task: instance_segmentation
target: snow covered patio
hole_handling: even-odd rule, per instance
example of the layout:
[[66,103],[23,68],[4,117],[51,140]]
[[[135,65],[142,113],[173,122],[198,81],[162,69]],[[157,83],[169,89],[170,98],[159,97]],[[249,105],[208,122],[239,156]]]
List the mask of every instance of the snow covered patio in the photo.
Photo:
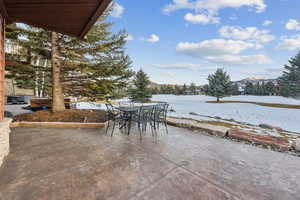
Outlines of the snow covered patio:
[[112,138],[105,135],[105,131],[101,129],[66,129],[16,128],[11,131],[11,151],[0,171],[0,199],[11,200],[28,199],[32,200],[41,199],[78,199],[82,200],[105,199],[144,199],[171,200],[180,199],[184,200],[197,199],[256,199],[289,200],[300,199],[300,158],[231,141],[192,132],[187,130],[169,127],[169,135],[165,135],[163,128],[157,139],[151,137],[149,133],[140,140],[138,133],[127,136],[118,133]]

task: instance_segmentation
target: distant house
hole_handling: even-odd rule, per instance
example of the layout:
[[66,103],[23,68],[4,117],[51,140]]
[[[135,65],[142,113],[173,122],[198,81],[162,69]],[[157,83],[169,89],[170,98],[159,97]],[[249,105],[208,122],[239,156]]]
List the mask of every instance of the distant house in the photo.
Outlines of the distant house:
[[5,94],[8,96],[34,96],[34,90],[32,89],[25,89],[19,88],[19,87],[15,85],[15,81],[11,79],[6,79],[5,90]]

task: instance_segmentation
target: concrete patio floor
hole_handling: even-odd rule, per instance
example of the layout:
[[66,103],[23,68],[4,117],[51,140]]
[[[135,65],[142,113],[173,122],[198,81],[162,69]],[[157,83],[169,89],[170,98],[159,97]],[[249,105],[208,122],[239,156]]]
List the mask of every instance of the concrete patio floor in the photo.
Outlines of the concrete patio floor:
[[300,158],[223,139],[192,132],[187,130],[169,127],[169,135],[163,134],[156,138],[148,134],[141,139],[137,133],[129,136],[118,133],[113,137],[106,136],[104,130],[98,129],[55,129],[33,128],[16,128],[11,131],[11,152],[4,164],[0,169],[0,200],[7,200],[45,200],[52,199],[63,200],[76,199],[80,200],[135,199],[167,200],[214,199],[293,200],[300,199]]

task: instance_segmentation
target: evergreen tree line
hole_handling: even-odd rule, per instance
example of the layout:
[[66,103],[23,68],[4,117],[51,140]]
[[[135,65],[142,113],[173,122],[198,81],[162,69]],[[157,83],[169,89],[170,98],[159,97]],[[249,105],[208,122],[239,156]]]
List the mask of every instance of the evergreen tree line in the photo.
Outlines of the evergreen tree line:
[[137,73],[133,82],[132,89],[129,90],[129,96],[131,100],[135,101],[139,101],[146,102],[150,101],[152,94],[165,94],[186,95],[199,94],[199,92],[203,93],[207,95],[216,97],[218,102],[224,97],[234,95],[265,95],[263,96],[271,95],[294,96],[300,95],[300,51],[297,55],[289,60],[289,65],[285,65],[285,70],[283,74],[279,79],[278,84],[275,85],[272,81],[265,82],[265,81],[258,82],[254,84],[250,81],[246,82],[244,88],[240,88],[239,84],[236,82],[232,82],[230,76],[227,72],[220,68],[215,73],[208,76],[208,84],[201,87],[197,87],[193,82],[189,87],[185,83],[183,86],[177,85],[161,85],[158,87],[154,87],[150,90],[150,81],[148,76],[141,70]]
[[275,95],[279,95],[279,88],[272,82],[257,82],[256,84],[250,83],[252,82],[247,82],[244,89],[244,94],[247,95],[267,96]]
[[[268,83],[263,82],[254,84],[250,82],[246,83],[243,93],[246,95],[279,95],[287,97],[295,97],[300,96],[300,51],[297,55],[289,60],[289,64],[285,65],[285,69],[282,76],[279,77],[278,82],[278,86],[271,82],[266,82]],[[208,80],[209,84],[204,86],[203,89],[204,93],[210,96],[216,97],[218,102],[222,98],[227,96],[236,95],[240,93],[238,83],[232,84],[229,74],[222,69],[218,69],[214,74],[209,75]]]
[[153,87],[151,90],[152,94],[165,94],[182,95],[195,95],[199,94],[201,86],[196,86],[196,84],[194,83],[189,84],[191,85],[185,85],[187,84],[181,85],[161,85],[157,87]]
[[209,84],[204,86],[203,88],[203,92],[207,95],[211,96],[216,97],[218,102],[223,98],[227,96],[238,95],[244,94],[245,95],[275,95],[278,91],[278,90],[275,85],[271,82],[266,82],[268,83],[262,82],[263,83],[256,82],[258,83],[254,84],[248,81],[245,85],[244,89],[245,90],[241,91],[239,86],[238,83],[233,83],[230,78],[230,76],[227,72],[220,68],[213,74],[209,75],[208,79],[209,83]]
[[260,84],[258,83],[254,85],[250,83],[247,83],[245,89],[245,94],[258,95],[278,95],[286,97],[296,97],[300,96],[300,52],[298,52],[298,54],[290,59],[288,62],[288,64],[284,66],[284,71],[282,75],[278,78],[278,85],[274,85],[272,82],[264,83]]

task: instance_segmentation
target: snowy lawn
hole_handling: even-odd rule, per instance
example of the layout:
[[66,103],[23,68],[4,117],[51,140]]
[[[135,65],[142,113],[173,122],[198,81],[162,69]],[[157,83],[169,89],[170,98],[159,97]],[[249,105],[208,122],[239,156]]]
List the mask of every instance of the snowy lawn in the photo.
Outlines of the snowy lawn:
[[[215,117],[220,117],[224,119],[233,119],[240,122],[258,125],[263,123],[280,127],[286,130],[300,133],[300,109],[275,108],[245,103],[227,103],[223,104],[207,103],[205,101],[214,101],[215,98],[202,95],[192,96],[159,95],[155,95],[152,100],[157,101],[167,101],[170,105],[177,112],[168,114],[171,116],[191,118],[203,121],[204,117],[191,115],[188,113],[194,112],[200,115]],[[228,101],[251,101],[267,103],[287,104],[300,105],[300,101],[296,99],[273,96],[234,96],[222,99]]]
[[85,110],[86,109],[105,110],[106,108],[105,104],[98,103],[94,102],[78,102],[76,103],[75,104],[75,109],[81,109]]

